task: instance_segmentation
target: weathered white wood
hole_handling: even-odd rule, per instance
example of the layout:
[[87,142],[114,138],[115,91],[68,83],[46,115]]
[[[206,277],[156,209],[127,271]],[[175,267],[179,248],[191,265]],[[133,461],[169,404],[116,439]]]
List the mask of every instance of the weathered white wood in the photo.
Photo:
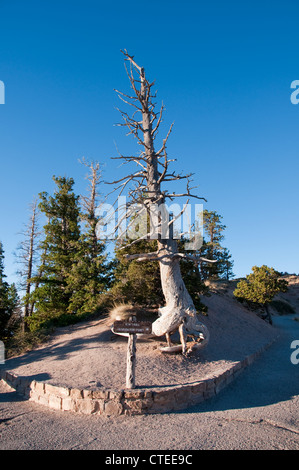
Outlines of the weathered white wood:
[[181,323],[179,326],[179,330],[180,338],[182,346],[182,354],[186,354],[187,350],[186,336],[185,332],[184,323]]
[[136,347],[137,335],[135,334],[129,334],[128,340],[127,361],[126,382],[126,388],[131,389],[135,388],[135,379],[136,357]]
[[[175,345],[163,347],[160,347],[159,350],[164,353],[173,353],[182,352],[182,344],[177,344]],[[193,344],[189,347],[187,347],[187,353],[192,351],[195,350],[203,348],[202,343],[194,343],[196,344]]]
[[[160,317],[153,323],[152,330],[156,336],[166,335],[179,329],[180,333],[180,338],[183,344],[182,351],[184,355],[187,351],[186,336],[190,336],[194,342],[193,348],[198,340],[203,348],[209,342],[209,333],[207,327],[198,320],[197,313],[192,300],[186,288],[181,275],[179,258],[171,256],[177,251],[176,240],[170,239],[163,242],[158,240],[159,252],[164,256],[159,262],[162,288],[166,303],[166,305],[159,309]],[[170,337],[166,338],[169,342]]]

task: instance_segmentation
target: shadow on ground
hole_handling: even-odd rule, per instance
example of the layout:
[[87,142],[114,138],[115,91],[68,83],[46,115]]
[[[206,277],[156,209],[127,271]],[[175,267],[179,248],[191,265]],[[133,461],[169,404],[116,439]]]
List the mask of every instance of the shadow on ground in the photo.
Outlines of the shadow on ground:
[[294,322],[292,316],[286,317],[278,317],[274,320],[276,324],[280,329],[281,335],[277,342],[268,349],[251,365],[240,374],[233,382],[214,397],[194,407],[189,408],[186,412],[207,412],[260,407],[271,405],[290,400],[299,394],[299,365],[292,364],[290,357],[292,351],[290,348],[292,341],[297,338],[299,341],[299,322]]

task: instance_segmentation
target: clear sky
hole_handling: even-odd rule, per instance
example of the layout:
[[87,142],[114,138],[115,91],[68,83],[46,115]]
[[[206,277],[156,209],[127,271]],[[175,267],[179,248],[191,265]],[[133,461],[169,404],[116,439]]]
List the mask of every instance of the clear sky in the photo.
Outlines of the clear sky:
[[174,120],[174,127],[168,143],[169,157],[177,158],[176,169],[194,172],[199,194],[207,198],[206,209],[218,211],[227,227],[224,244],[231,252],[235,263],[234,270],[237,277],[248,274],[252,266],[266,264],[280,271],[299,272],[298,238],[299,106],[291,103],[291,81],[299,79],[298,45],[299,41],[299,4],[297,0],[245,1],[153,0],[149,2],[131,1],[60,0],[42,1],[0,0],[0,79],[5,85],[5,104],[0,104],[0,239],[4,244],[6,273],[10,283],[15,279],[16,265],[12,254],[21,238],[18,234],[28,219],[28,206],[40,191],[54,192],[53,175],[74,177],[76,192],[81,193],[86,189],[85,168],[77,162],[83,156],[90,160],[99,160],[103,165],[103,178],[110,181],[123,175],[123,170],[112,157],[116,156],[115,142],[122,153],[137,152],[136,145],[116,124],[121,119],[115,107],[121,105],[114,90],[130,91],[120,49],[127,49],[145,69],[150,80],[156,80],[158,104],[163,100],[167,110],[164,117],[165,130]]

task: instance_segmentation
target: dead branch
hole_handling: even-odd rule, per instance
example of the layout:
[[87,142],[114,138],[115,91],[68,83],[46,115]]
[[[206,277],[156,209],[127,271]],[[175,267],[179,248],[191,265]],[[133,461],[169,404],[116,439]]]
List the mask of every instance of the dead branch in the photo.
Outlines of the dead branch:
[[166,144],[167,142],[173,127],[174,123],[172,123],[168,132],[166,136],[163,140],[163,142],[162,146],[158,152],[156,152],[156,155],[160,155],[165,149],[166,148]]
[[138,254],[128,254],[124,256],[127,260],[134,260],[138,262],[146,261],[150,260],[155,261],[161,261],[166,259],[170,261],[172,259],[187,259],[191,260],[195,262],[201,262],[199,261],[210,263],[215,263],[218,261],[216,260],[211,260],[200,256],[190,255],[186,253],[179,253],[159,255],[159,254],[158,250],[157,252],[144,253]]

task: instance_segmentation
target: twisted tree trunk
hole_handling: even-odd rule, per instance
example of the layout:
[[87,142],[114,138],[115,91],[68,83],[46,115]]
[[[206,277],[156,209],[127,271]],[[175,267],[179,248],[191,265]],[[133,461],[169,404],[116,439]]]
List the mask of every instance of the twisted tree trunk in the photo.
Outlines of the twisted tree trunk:
[[197,312],[191,297],[187,290],[181,275],[180,264],[179,258],[175,256],[178,252],[177,247],[177,241],[170,239],[165,243],[158,242],[159,249],[159,253],[163,258],[159,262],[161,278],[161,282],[166,305],[159,309],[160,317],[153,323],[152,330],[155,335],[159,336],[166,335],[168,341],[168,345],[171,349],[170,334],[179,329],[183,355],[187,352],[187,336],[191,337],[194,343],[192,346],[196,344],[201,347],[205,346],[209,340],[209,333],[207,328],[197,319]]

